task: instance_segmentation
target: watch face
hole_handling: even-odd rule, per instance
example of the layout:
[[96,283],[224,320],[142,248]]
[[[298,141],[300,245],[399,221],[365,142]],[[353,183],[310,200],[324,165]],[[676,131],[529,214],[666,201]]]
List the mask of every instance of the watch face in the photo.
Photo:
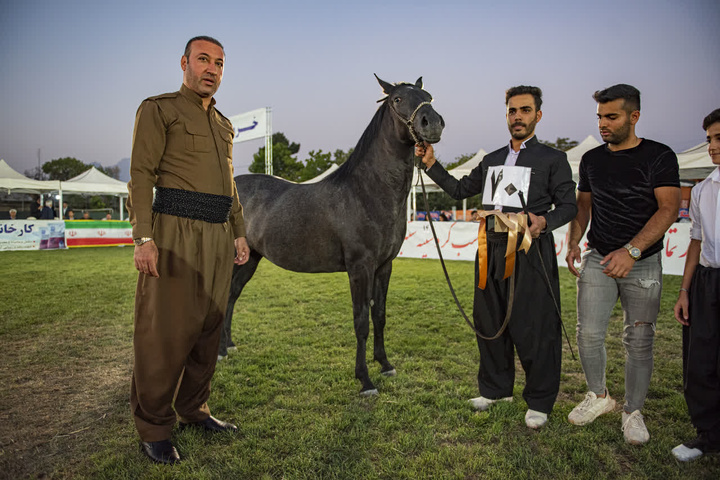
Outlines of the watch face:
[[639,248],[635,247],[634,247],[630,249],[630,252],[633,257],[637,259],[638,258],[641,256],[641,252]]

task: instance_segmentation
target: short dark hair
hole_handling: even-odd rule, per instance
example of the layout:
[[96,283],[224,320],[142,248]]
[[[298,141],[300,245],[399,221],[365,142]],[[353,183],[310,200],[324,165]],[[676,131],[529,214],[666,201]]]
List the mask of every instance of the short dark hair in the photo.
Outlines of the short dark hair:
[[720,108],[718,108],[713,111],[703,119],[703,130],[707,130],[709,127],[715,123],[720,122]]
[[187,43],[184,52],[184,56],[188,59],[191,52],[191,44],[196,41],[206,41],[214,44],[218,46],[222,49],[224,55],[224,48],[222,44],[216,39],[212,37],[208,36],[197,36],[190,39]]
[[520,85],[511,88],[506,91],[505,103],[508,104],[510,98],[519,95],[525,94],[529,94],[533,96],[535,103],[536,110],[540,111],[542,103],[542,91],[539,87],[531,86]]
[[627,84],[618,84],[602,90],[596,91],[593,95],[593,99],[598,103],[602,104],[619,99],[623,99],[624,101],[623,109],[629,112],[636,111],[634,110],[640,111],[640,91],[636,88]]

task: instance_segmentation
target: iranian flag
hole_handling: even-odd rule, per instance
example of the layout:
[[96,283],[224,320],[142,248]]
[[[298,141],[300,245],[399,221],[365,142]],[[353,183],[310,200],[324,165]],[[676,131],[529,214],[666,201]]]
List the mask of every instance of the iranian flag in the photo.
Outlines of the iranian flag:
[[109,220],[105,221],[83,220],[69,220],[65,222],[65,238],[67,247],[113,246],[126,245],[132,245],[132,229],[130,223],[126,221]]

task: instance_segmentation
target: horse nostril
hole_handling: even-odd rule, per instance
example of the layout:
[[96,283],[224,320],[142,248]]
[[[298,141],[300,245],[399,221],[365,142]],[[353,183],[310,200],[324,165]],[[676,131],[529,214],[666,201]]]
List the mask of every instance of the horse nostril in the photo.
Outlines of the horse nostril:
[[429,121],[428,121],[426,116],[423,116],[421,120],[421,124],[423,127],[427,127],[429,125]]

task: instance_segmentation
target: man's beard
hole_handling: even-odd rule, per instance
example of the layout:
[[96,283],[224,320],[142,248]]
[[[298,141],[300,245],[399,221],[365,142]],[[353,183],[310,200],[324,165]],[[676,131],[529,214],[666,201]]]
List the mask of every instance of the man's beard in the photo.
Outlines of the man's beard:
[[610,135],[605,138],[606,142],[610,144],[621,144],[629,138],[631,126],[631,122],[628,120],[623,126],[616,131],[610,131]]
[[[516,123],[509,127],[511,135],[514,139],[519,140],[530,137],[534,133],[534,129],[536,125],[537,121],[533,120],[533,121],[527,124],[520,123]],[[514,126],[521,125],[525,127],[525,131],[514,131]]]

